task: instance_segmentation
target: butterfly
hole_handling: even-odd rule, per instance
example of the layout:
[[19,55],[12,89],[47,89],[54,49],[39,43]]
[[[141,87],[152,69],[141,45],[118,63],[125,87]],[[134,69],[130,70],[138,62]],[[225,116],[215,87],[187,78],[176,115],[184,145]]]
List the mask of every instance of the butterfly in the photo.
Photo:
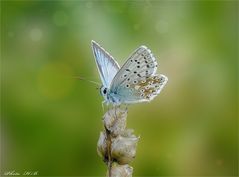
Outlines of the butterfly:
[[128,104],[144,102],[148,102],[154,99],[160,92],[167,82],[168,78],[161,74],[156,74],[157,66],[157,62],[155,58],[151,52],[147,47],[142,45],[133,52],[121,68],[119,65],[110,54],[97,43],[92,40],[92,47],[94,56],[96,63],[100,76],[102,83],[100,90],[101,95],[104,97],[104,102],[108,104],[118,105],[123,104]]

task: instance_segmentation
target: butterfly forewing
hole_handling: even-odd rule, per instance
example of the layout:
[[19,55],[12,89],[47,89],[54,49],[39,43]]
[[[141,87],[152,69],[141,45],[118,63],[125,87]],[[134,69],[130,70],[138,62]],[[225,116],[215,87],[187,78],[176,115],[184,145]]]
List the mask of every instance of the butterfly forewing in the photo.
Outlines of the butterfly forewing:
[[120,85],[131,84],[136,82],[139,80],[144,80],[145,78],[155,74],[155,73],[157,69],[157,64],[156,60],[151,52],[147,47],[143,46],[142,46],[133,52],[133,53],[126,62],[121,68],[113,80],[111,85],[111,89],[115,89]]
[[116,93],[119,97],[121,102],[130,103],[137,102],[148,101],[154,98],[160,91],[167,81],[166,76],[160,75],[161,76],[155,75],[157,68],[157,64],[156,60],[150,50],[146,46],[141,46],[132,54],[116,75],[113,80],[110,88],[112,92]]
[[102,81],[104,87],[109,88],[112,81],[119,69],[119,65],[118,64],[109,53],[108,53],[98,44],[94,41],[92,41],[92,47],[98,70],[100,74],[100,77]]

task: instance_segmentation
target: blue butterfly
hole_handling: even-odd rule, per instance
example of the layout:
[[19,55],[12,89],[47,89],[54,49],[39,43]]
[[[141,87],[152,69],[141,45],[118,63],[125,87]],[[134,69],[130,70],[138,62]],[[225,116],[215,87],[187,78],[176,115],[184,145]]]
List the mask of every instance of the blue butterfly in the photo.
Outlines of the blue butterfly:
[[163,75],[156,74],[157,66],[157,62],[150,50],[145,46],[141,46],[135,50],[121,68],[111,55],[107,52],[98,44],[94,41],[92,41],[92,47],[95,59],[100,76],[103,85],[100,89],[100,93],[104,98],[104,102],[114,104],[112,105],[129,104],[143,102],[149,102],[158,95],[169,79]]

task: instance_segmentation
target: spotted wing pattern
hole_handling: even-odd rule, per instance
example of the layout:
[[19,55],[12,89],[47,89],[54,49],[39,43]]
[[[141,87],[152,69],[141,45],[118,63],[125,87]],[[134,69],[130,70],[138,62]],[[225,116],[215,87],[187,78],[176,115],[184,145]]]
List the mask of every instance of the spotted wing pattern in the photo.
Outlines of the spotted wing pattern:
[[111,92],[115,93],[115,97],[117,97],[118,102],[125,103],[134,103],[138,102],[149,101],[153,99],[161,90],[167,81],[167,77],[163,75],[155,75],[157,68],[157,64],[156,60],[150,50],[146,46],[141,46],[135,51],[133,53],[122,67],[115,76],[113,80],[110,88]]
[[149,101],[153,99],[154,97],[158,95],[167,82],[167,77],[163,75],[159,75],[157,74],[153,76],[148,78],[145,80],[141,80],[138,84],[132,85],[131,84],[131,89],[136,90],[134,94],[136,96],[144,101]]
[[92,41],[92,47],[94,55],[98,70],[100,74],[100,77],[102,81],[104,87],[109,88],[112,81],[116,74],[119,70],[119,68],[120,68],[118,64],[111,55],[107,52],[98,44],[94,41]]

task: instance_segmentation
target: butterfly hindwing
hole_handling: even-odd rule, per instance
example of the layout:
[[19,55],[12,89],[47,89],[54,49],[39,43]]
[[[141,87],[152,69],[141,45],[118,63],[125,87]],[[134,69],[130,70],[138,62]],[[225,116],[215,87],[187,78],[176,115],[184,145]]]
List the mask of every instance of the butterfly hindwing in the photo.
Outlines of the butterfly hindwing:
[[150,50],[146,46],[141,46],[133,53],[122,67],[115,76],[113,80],[110,88],[112,92],[117,93],[116,95],[120,101],[119,102],[131,103],[136,102],[149,101],[153,99],[160,91],[167,81],[166,76],[160,75],[161,76],[155,75],[157,68],[157,64],[156,60]]
[[163,75],[159,75],[157,74],[148,78],[144,81],[144,80],[141,81],[137,84],[132,86],[137,90],[135,93],[135,95],[139,95],[141,99],[146,99],[148,101],[152,100],[154,97],[158,95],[167,82],[167,77]]
[[146,80],[142,80],[140,81],[136,84],[131,84],[129,88],[125,89],[125,87],[121,86],[119,86],[117,95],[119,95],[120,101],[126,103],[135,103],[140,102],[151,101],[154,97],[158,95],[167,82],[167,77],[163,75],[160,75],[156,74],[156,75],[146,78]]
[[102,81],[104,87],[109,88],[112,81],[116,74],[119,70],[119,68],[120,68],[118,64],[111,55],[104,50],[101,46],[94,41],[92,41],[92,47],[98,70],[100,74],[100,77]]

